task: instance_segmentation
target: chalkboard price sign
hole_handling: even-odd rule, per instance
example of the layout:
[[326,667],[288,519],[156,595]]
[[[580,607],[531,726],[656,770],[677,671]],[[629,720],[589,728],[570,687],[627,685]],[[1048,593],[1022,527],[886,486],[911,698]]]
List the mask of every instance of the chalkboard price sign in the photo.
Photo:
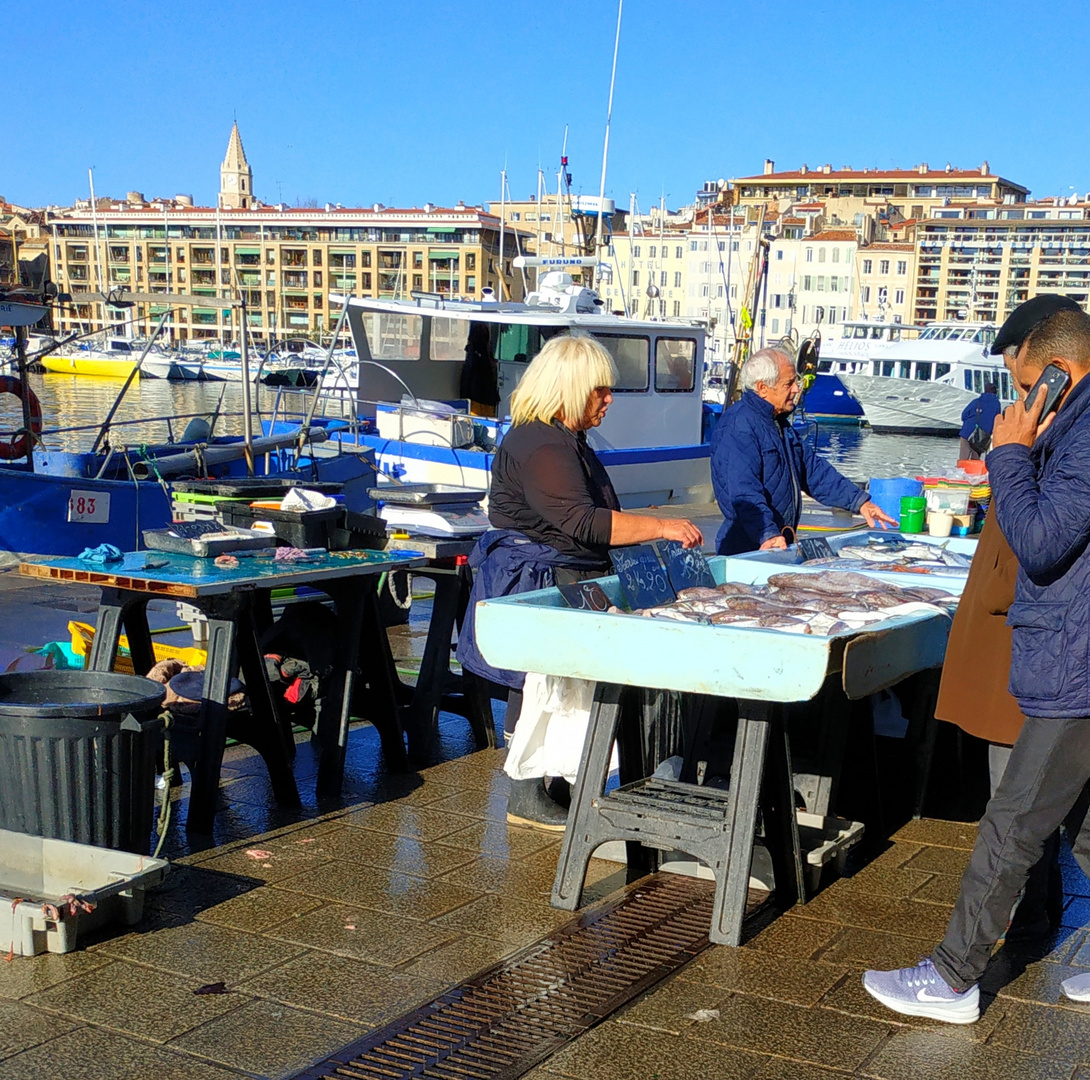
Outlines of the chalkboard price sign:
[[715,583],[709,564],[703,552],[699,548],[685,549],[679,541],[657,541],[655,547],[666,569],[670,583],[676,592],[693,587],[714,587]]
[[615,548],[610,551],[610,557],[630,606],[633,610],[653,607],[668,603],[676,599],[676,593],[670,583],[667,573],[653,547],[649,545],[635,545],[621,548]]
[[585,610],[597,612],[606,612],[610,606],[610,601],[607,595],[598,583],[593,581],[587,581],[558,586],[560,593],[571,608],[579,610]]
[[800,561],[805,562],[817,559],[832,558],[835,554],[826,539],[821,537],[800,539],[797,545]]

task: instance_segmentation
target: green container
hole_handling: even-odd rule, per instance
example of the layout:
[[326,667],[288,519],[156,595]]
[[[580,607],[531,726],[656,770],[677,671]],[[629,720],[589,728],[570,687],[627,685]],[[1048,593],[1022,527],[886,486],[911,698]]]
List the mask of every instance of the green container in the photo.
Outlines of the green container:
[[926,515],[926,499],[922,497],[910,496],[901,497],[901,510],[899,528],[902,533],[919,533],[924,531]]

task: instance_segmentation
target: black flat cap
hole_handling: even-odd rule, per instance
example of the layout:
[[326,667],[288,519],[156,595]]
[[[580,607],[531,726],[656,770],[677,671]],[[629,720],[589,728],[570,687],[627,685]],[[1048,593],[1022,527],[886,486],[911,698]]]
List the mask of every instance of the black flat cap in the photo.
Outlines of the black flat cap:
[[1018,306],[1005,321],[998,333],[991,347],[991,354],[996,355],[1002,354],[1007,347],[1012,346],[1020,348],[1030,333],[1049,317],[1062,310],[1083,310],[1078,303],[1068,297],[1056,294],[1040,294]]

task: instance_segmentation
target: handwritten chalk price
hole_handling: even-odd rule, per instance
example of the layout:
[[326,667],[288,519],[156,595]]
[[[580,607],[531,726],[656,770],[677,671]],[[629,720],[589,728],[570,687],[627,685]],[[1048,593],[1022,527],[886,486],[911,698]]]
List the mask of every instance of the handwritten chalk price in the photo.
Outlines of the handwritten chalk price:
[[677,593],[683,589],[697,587],[713,587],[715,583],[708,561],[700,548],[685,549],[680,541],[658,541],[654,545],[665,567],[671,584]]
[[649,545],[635,545],[627,547],[611,549],[609,555],[632,610],[658,606],[676,599],[676,593],[654,548]]

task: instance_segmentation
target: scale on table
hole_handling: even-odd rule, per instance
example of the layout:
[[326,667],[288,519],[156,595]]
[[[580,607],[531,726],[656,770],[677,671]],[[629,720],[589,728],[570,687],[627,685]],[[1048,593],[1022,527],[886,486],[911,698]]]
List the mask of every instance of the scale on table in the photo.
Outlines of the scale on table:
[[391,529],[403,530],[413,534],[443,538],[459,538],[478,535],[491,528],[488,518],[479,505],[484,494],[481,490],[440,484],[390,484],[369,489],[369,495],[382,504],[378,514]]

